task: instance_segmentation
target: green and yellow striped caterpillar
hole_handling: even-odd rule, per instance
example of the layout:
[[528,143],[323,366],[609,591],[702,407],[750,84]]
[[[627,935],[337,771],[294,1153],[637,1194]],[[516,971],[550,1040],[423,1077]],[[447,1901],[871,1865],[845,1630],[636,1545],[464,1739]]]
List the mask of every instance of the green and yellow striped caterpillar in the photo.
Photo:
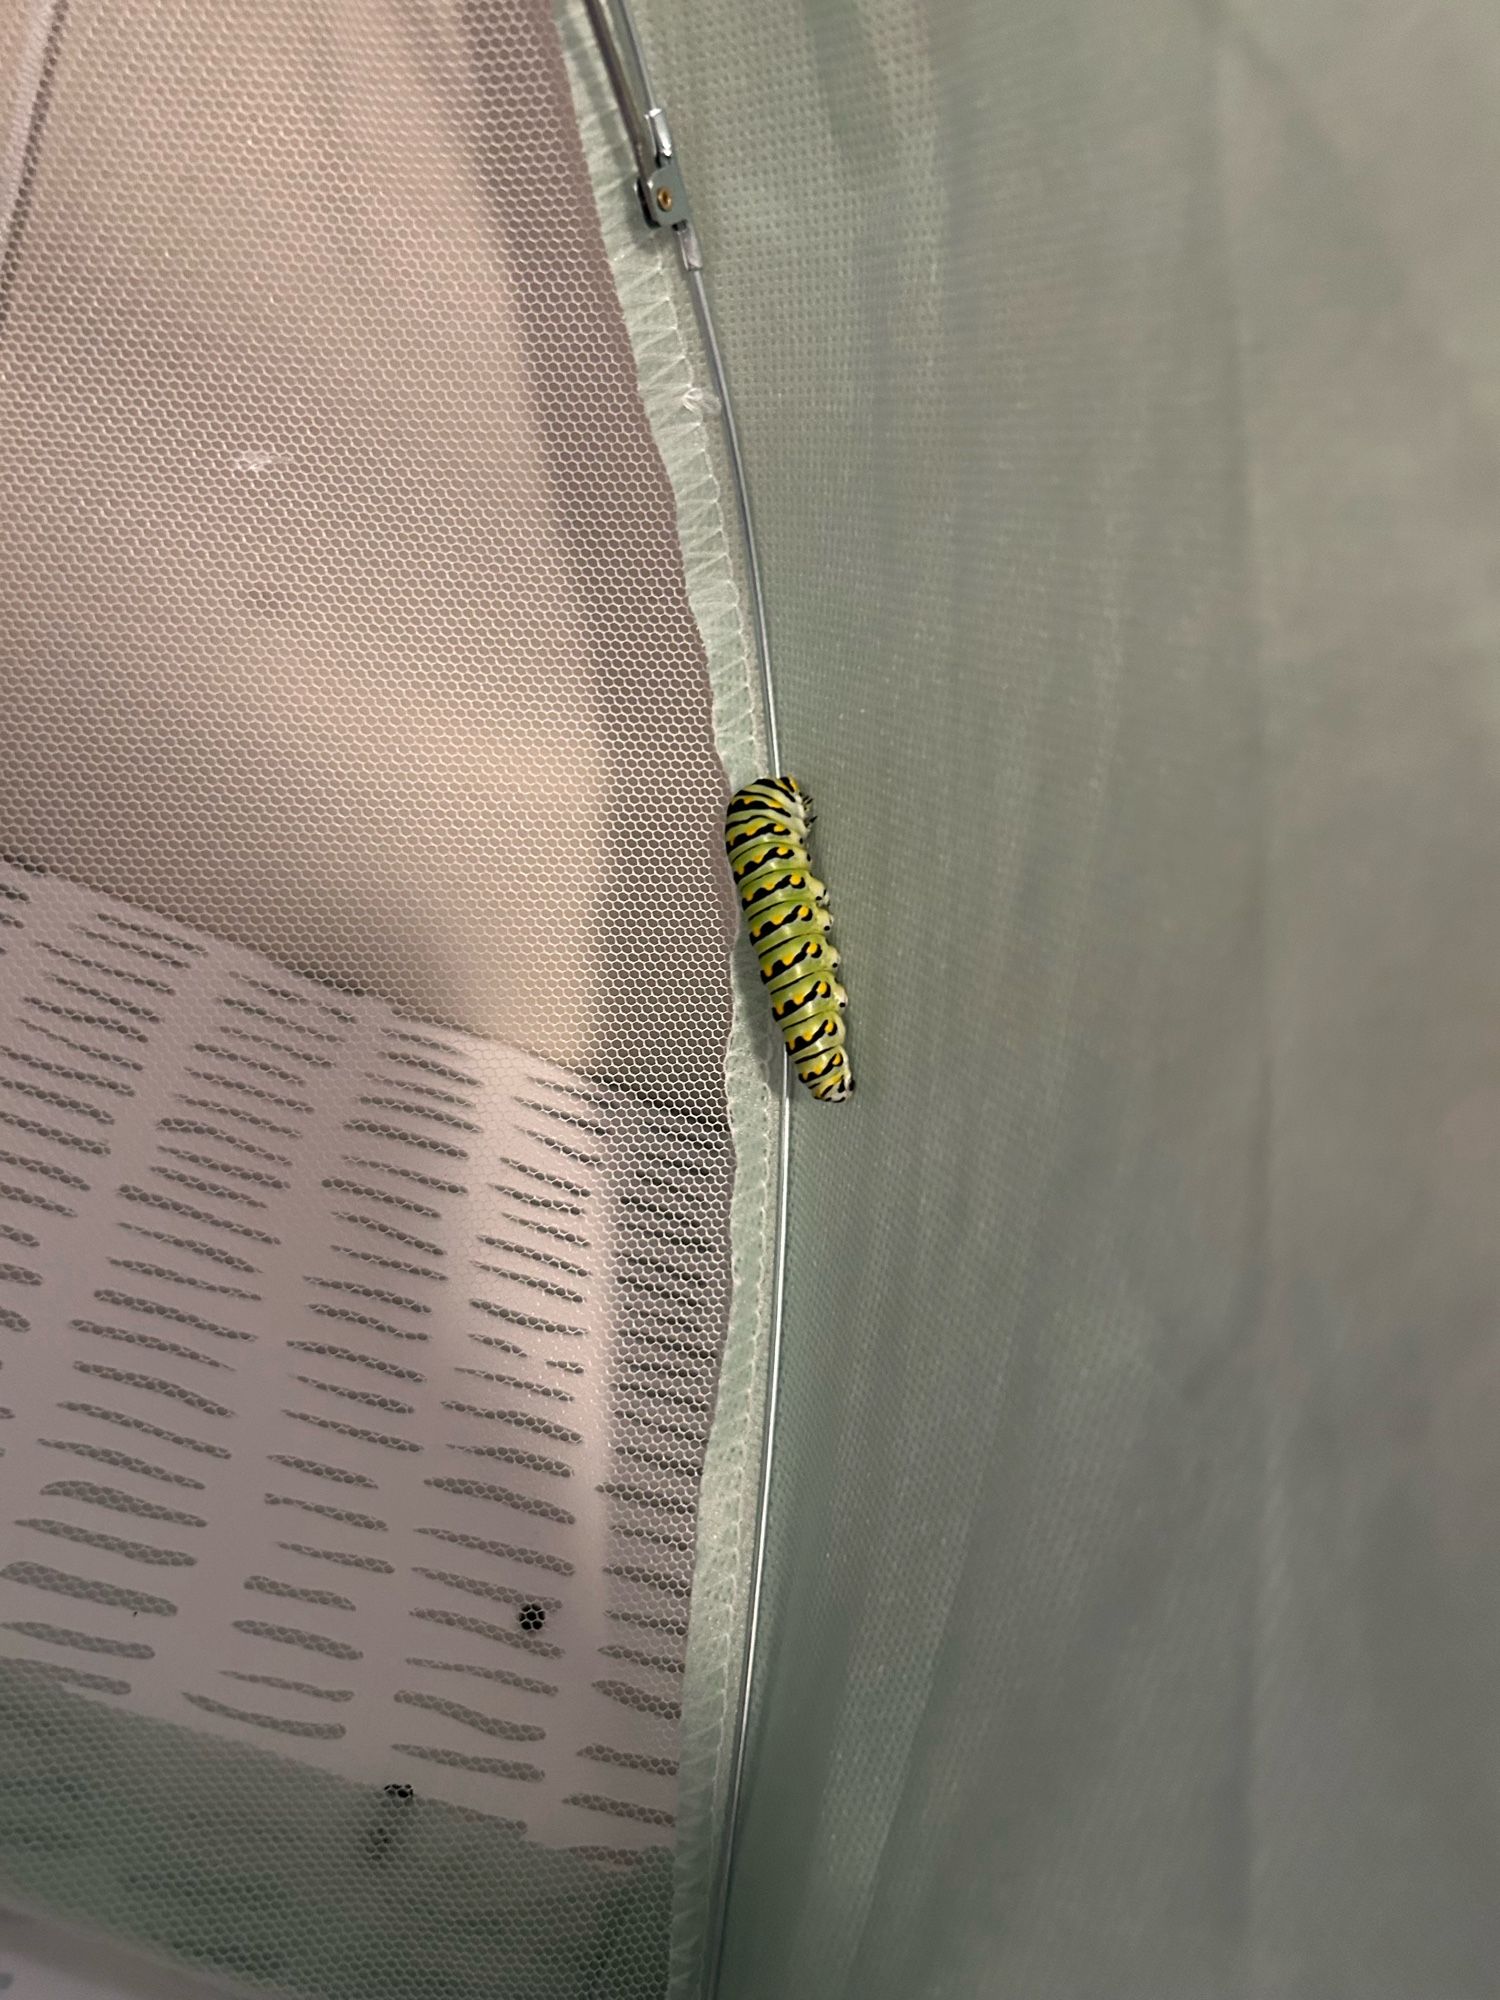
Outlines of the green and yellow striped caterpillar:
[[854,1082],[845,1045],[846,992],[835,976],[841,960],[828,935],[831,925],[826,888],[810,871],[806,834],[811,821],[811,802],[792,776],[762,779],[736,792],[726,812],[726,849],[774,1015],[799,1078],[821,1102],[842,1102],[854,1092]]

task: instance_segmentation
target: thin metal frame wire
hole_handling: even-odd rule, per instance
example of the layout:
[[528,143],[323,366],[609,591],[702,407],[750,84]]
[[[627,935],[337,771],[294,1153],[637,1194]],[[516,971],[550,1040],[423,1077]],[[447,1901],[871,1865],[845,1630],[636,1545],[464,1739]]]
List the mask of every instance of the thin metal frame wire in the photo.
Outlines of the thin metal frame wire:
[[[782,1046],[779,1083],[777,1198],[774,1245],[772,1297],[751,1574],[736,1715],[729,1791],[711,1914],[704,2000],[715,2000],[721,1981],[727,1934],[728,1906],[738,1840],[748,1748],[751,1693],[758,1651],[780,1388],[789,1209],[791,1112],[791,1064]],[[769,636],[749,494],[730,393],[701,269],[686,265],[686,278],[692,295],[715,392],[722,409],[725,440],[744,541],[745,560],[757,636],[768,749],[774,774],[782,772],[770,661]]]
[[[748,1753],[751,1696],[759,1646],[771,1492],[773,1484],[784,1322],[791,1153],[791,1068],[785,1048],[780,1063],[777,1189],[771,1310],[751,1572],[727,1803],[715,1879],[704,1968],[704,2000],[715,2000],[723,1977],[729,1903],[740,1828]],[[701,249],[690,221],[674,229],[715,396],[720,406],[725,447],[740,525],[756,643],[767,750],[773,776],[781,774],[782,766],[768,619],[748,482],[730,388],[704,276]],[[637,160],[644,165],[655,136],[654,122],[661,116],[628,0],[583,0],[602,61]]]
[[[720,1988],[727,1936],[728,1907],[740,1826],[749,1738],[751,1692],[758,1652],[780,1387],[789,1212],[791,1109],[791,1064],[784,1045],[780,1054],[777,1193],[773,1264],[773,1284],[753,1549],[728,1798],[710,1924],[704,1988],[705,2000],[714,2000]],[[721,405],[726,447],[742,530],[746,567],[757,637],[768,749],[774,774],[782,771],[771,668],[768,626],[748,486],[728,383],[701,268],[690,265],[683,258],[715,393]]]

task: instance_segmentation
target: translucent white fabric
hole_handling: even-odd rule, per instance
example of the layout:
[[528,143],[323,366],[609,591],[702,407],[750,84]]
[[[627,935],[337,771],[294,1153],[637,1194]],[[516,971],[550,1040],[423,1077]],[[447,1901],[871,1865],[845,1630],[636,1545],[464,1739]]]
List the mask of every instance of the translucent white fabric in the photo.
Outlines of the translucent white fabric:
[[836,1113],[798,1106],[782,1424],[765,1640],[728,1942],[724,2000],[1480,1998],[1497,1965],[1500,1281],[1500,679],[1498,675],[1500,19],[1492,6],[990,0],[647,0],[643,23],[705,240],[757,503],[791,769],[819,796],[818,851],[840,915],[860,1097]]

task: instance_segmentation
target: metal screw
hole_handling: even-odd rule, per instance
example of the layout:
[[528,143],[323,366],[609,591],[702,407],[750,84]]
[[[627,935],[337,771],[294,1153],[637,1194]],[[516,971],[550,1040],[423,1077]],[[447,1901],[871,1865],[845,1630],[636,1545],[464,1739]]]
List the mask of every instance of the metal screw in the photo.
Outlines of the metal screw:
[[673,205],[673,195],[669,188],[663,187],[656,191],[656,202],[659,208],[664,212],[670,211]]

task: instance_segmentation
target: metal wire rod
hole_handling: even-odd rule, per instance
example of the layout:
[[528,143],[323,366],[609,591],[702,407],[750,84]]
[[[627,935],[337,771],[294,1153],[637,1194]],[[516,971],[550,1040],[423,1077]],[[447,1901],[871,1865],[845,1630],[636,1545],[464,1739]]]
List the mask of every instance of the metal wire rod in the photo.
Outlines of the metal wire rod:
[[[730,388],[703,272],[703,260],[665,116],[657,102],[628,0],[583,0],[606,72],[637,163],[639,192],[648,224],[674,232],[722,420],[725,447],[741,532],[759,672],[760,691],[770,774],[779,776],[783,769],[765,597],[748,482]],[[726,1808],[710,1912],[704,1972],[704,2000],[713,2000],[720,1988],[724,1966],[728,1912],[742,1814],[749,1743],[750,1697],[758,1658],[770,1503],[774,1475],[784,1319],[790,1173],[790,1059],[783,1047],[780,1067],[777,1189],[771,1311],[749,1594]]]

